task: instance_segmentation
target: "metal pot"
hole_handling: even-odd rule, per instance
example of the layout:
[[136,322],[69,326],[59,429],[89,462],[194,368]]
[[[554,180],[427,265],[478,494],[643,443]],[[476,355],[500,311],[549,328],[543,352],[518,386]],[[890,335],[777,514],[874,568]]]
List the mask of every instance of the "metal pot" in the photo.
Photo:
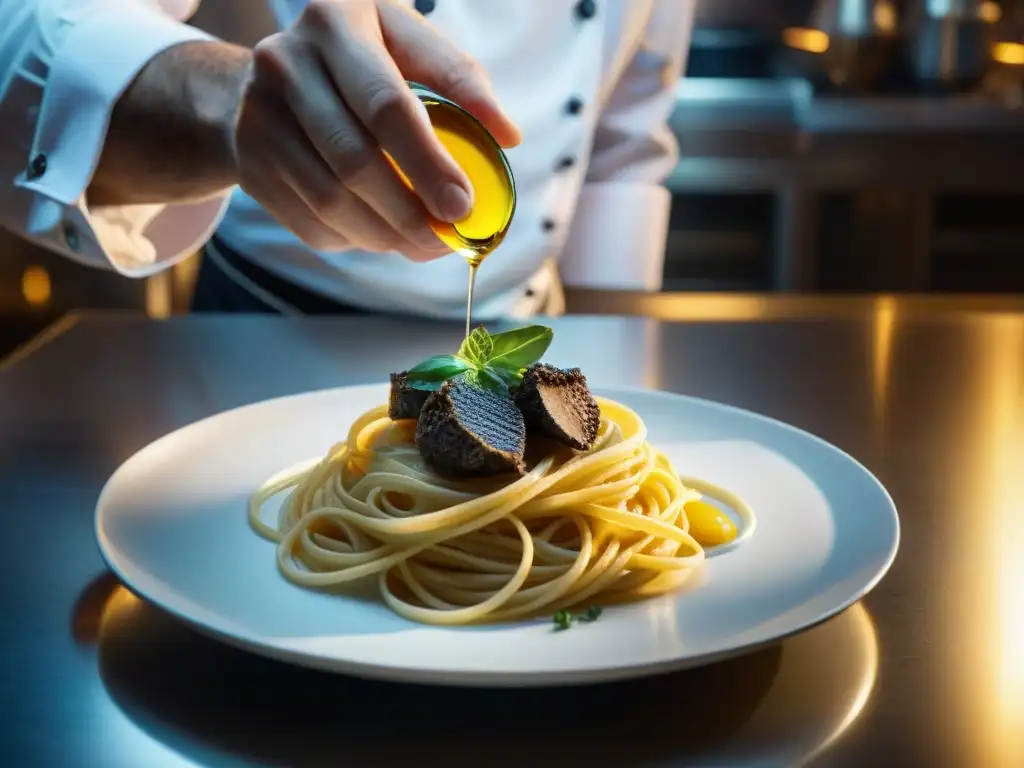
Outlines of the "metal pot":
[[815,0],[772,0],[768,3],[763,0],[696,0],[695,27],[713,29],[756,29],[777,34],[780,29],[805,24]]
[[775,0],[768,2],[761,0],[697,0],[693,32],[688,61],[688,72],[691,76],[723,78],[766,78],[772,75],[771,62],[777,45],[780,31],[787,27],[804,24],[815,0]]
[[996,20],[989,11],[992,4],[977,0],[917,0],[911,22],[913,35],[908,52],[912,69],[920,85],[928,90],[959,91],[971,90],[980,84],[993,66],[992,48],[995,41]]
[[796,63],[815,79],[814,75],[824,75],[833,86],[841,90],[858,91],[873,91],[889,72],[898,51],[900,28],[900,17],[895,0],[817,0],[810,18],[810,27],[821,39],[815,47],[806,46],[793,52],[790,58],[799,57]]

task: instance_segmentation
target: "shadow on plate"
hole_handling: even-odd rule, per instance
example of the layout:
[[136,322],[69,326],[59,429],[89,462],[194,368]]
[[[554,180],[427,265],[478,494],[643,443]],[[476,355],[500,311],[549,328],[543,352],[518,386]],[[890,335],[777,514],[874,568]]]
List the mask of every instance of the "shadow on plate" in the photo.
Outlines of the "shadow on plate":
[[828,623],[779,645],[707,667],[633,682],[574,688],[505,690],[451,689],[368,681],[290,666],[228,647],[199,634],[161,610],[138,599],[111,577],[102,577],[85,590],[72,626],[77,640],[98,642],[100,675],[111,698],[134,723],[165,746],[204,765],[227,766],[242,762],[293,766],[414,766],[509,765],[562,766],[574,759],[593,765],[721,765],[751,762],[797,765],[820,753],[853,723],[869,698],[877,670],[877,639],[867,612],[860,604]]

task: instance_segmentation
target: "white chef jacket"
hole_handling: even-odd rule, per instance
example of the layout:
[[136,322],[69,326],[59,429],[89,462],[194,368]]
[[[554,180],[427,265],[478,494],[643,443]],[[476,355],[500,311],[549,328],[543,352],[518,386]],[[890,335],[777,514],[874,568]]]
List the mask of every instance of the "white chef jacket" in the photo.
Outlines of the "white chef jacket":
[[[396,254],[314,251],[277,223],[257,202],[236,187],[199,202],[107,207],[89,206],[85,193],[100,155],[111,110],[118,97],[145,63],[172,45],[215,37],[249,45],[291,23],[307,0],[0,0],[0,225],[70,259],[135,277],[149,276],[190,255],[214,234],[228,247],[284,279],[341,302],[381,311],[455,318],[464,312],[466,264],[456,255],[417,265]],[[660,289],[670,196],[661,183],[677,161],[676,143],[667,125],[688,46],[695,0],[593,0],[590,18],[578,0],[403,0],[421,10],[438,30],[487,69],[503,107],[523,131],[523,144],[508,153],[517,186],[517,211],[508,235],[478,273],[476,310],[480,318],[528,314],[548,308],[560,280],[566,285],[654,290]]]

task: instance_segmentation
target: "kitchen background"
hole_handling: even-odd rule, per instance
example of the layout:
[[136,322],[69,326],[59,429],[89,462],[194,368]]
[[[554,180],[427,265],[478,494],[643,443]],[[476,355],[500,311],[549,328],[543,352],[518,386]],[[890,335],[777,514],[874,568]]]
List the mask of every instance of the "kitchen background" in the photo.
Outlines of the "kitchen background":
[[[665,265],[665,291],[977,292],[1024,291],[1024,0],[699,0],[697,24],[672,123],[681,145],[681,161],[668,181],[674,201]],[[133,309],[159,318],[184,309],[196,267],[194,260],[147,281],[130,281],[40,252],[0,230],[0,356],[72,308]]]

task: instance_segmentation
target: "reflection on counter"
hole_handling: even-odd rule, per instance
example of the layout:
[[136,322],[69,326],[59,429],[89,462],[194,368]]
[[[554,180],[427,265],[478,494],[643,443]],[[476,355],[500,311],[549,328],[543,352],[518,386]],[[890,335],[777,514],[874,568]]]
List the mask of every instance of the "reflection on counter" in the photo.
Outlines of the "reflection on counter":
[[961,314],[1024,313],[1024,296],[994,296],[982,294],[870,294],[792,294],[782,295],[741,293],[673,292],[649,293],[574,289],[566,292],[567,309],[571,314],[637,316],[670,323],[730,323],[814,319],[874,320],[882,307],[891,306],[898,302],[902,317],[945,312]]
[[[820,755],[854,723],[871,697],[879,667],[878,637],[868,611],[859,603],[826,624],[761,651],[712,666],[632,683],[549,691],[448,689],[372,682],[294,668],[239,651],[199,635],[104,576],[84,591],[71,625],[78,643],[98,643],[100,673],[108,697],[98,707],[116,707],[149,738],[140,740],[136,731],[111,731],[105,741],[111,757],[144,764],[170,751],[201,762],[209,749],[248,762],[289,765],[330,763],[342,748],[349,766],[473,765],[484,755],[502,755],[502,765],[560,766],[571,760],[609,764],[650,764],[684,755],[684,765],[803,765]],[[604,724],[615,729],[619,737],[599,746],[589,735]],[[398,699],[410,717],[382,717]],[[502,712],[503,727],[494,729],[494,712]],[[615,706],[625,695],[631,703],[627,709]],[[359,703],[339,711],[338,702]],[[700,691],[700,696],[677,695],[683,691]],[[675,705],[665,710],[666,694]]]
[[[1016,766],[1024,764],[1024,740],[1020,737],[1024,719],[1024,634],[1024,564],[1018,545],[1024,535],[1024,406],[1024,318],[1008,317],[994,318],[976,338],[978,370],[985,372],[978,382],[981,404],[975,434],[980,436],[976,458],[964,470],[973,481],[964,489],[963,500],[951,499],[952,503],[970,504],[979,512],[979,534],[967,536],[980,556],[964,558],[963,553],[949,553],[958,576],[951,582],[958,586],[948,599],[965,613],[970,610],[974,621],[962,631],[965,649],[975,649],[991,660],[967,671],[962,661],[955,662],[950,674],[958,682],[955,698],[964,707],[955,715],[970,720],[976,734],[977,764]],[[1007,350],[1017,350],[1018,354],[1007,354]]]

